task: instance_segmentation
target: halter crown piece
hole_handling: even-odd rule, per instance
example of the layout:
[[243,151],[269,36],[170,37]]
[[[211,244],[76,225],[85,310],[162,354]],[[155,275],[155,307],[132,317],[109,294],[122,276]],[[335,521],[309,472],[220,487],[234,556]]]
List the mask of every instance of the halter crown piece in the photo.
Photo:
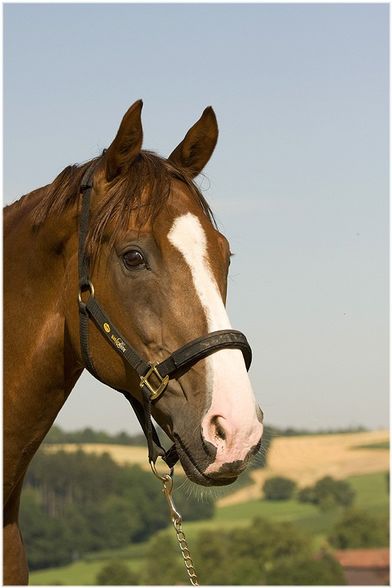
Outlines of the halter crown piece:
[[[252,357],[251,349],[246,338],[241,332],[234,330],[219,330],[195,339],[176,350],[162,362],[149,362],[142,358],[113,323],[96,300],[93,284],[90,279],[89,261],[86,254],[86,245],[89,223],[90,201],[93,184],[92,180],[97,162],[94,162],[86,171],[82,179],[80,190],[82,197],[82,202],[79,227],[78,271],[79,275],[79,288],[78,301],[79,305],[81,353],[85,368],[96,378],[105,384],[96,371],[89,350],[89,320],[91,319],[99,331],[112,347],[139,376],[142,395],[142,403],[132,396],[129,391],[116,388],[132,405],[147,440],[149,462],[154,464],[160,455],[171,469],[178,460],[178,456],[174,443],[168,451],[163,448],[151,420],[151,405],[165,390],[171,378],[190,369],[195,363],[213,353],[223,349],[236,348],[242,351],[247,370],[250,366]],[[88,300],[83,300],[82,293],[88,293]]]

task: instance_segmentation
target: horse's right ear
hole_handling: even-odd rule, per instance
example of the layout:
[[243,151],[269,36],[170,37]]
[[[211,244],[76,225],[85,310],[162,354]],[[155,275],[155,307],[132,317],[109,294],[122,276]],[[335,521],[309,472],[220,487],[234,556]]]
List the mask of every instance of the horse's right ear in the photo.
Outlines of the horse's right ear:
[[143,104],[142,100],[137,100],[128,110],[123,118],[116,136],[106,153],[106,178],[109,182],[127,170],[140,152],[143,138],[143,132],[141,120],[141,112]]

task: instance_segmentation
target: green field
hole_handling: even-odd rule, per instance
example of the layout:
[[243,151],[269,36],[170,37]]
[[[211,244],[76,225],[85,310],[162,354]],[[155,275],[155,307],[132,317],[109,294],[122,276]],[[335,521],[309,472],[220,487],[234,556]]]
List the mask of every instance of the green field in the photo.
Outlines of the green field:
[[140,544],[136,545],[131,545],[126,548],[115,550],[110,550],[98,552],[85,557],[81,560],[63,567],[53,568],[46,570],[34,572],[30,574],[30,584],[35,585],[54,585],[58,584],[69,585],[94,585],[96,576],[105,564],[113,559],[122,560],[127,564],[131,571],[138,572],[143,566],[143,560],[146,550],[147,544]]
[[[214,519],[189,523],[184,522],[184,528],[191,545],[201,530],[210,530],[217,529],[224,530],[249,524],[256,516],[263,517],[273,521],[289,521],[313,535],[315,548],[321,546],[340,515],[340,511],[322,512],[313,505],[300,503],[294,500],[275,502],[258,500],[217,509]],[[101,552],[89,555],[82,560],[64,567],[31,573],[30,583],[34,585],[51,585],[60,583],[66,585],[94,585],[97,574],[109,559],[123,559],[131,569],[136,572],[143,566],[143,559],[148,543],[136,545],[131,545],[124,549]],[[356,492],[356,506],[364,509],[371,514],[389,517],[389,502],[386,473],[378,473],[347,478]],[[167,534],[175,533],[169,528],[161,532],[162,538]],[[162,509],[167,506],[162,502]]]

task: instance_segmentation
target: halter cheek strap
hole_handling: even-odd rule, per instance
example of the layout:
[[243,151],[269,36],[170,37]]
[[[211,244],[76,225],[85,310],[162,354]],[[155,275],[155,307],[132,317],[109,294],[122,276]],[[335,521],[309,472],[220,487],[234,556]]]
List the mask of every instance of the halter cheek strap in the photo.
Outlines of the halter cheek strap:
[[98,374],[89,351],[89,323],[90,319],[112,347],[139,376],[143,402],[141,403],[126,390],[115,388],[124,395],[131,404],[147,439],[149,461],[154,463],[160,455],[171,468],[179,459],[174,444],[167,452],[162,446],[151,420],[151,403],[164,392],[171,378],[177,377],[189,369],[197,362],[211,354],[223,349],[233,348],[241,350],[248,371],[252,358],[252,352],[246,338],[241,332],[233,330],[222,330],[213,332],[193,340],[175,351],[161,363],[147,361],[141,357],[117,328],[97,301],[93,285],[89,276],[89,262],[86,252],[86,242],[88,233],[90,202],[92,187],[92,179],[96,162],[86,170],[81,183],[82,203],[79,230],[78,268],[79,276],[79,292],[78,296],[80,325],[80,340],[82,357],[84,365],[95,378],[104,383]]

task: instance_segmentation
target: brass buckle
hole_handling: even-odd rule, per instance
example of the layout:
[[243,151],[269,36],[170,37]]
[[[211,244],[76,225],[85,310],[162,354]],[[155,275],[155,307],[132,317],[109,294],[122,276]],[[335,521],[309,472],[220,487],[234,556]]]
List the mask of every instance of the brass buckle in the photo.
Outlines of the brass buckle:
[[[157,369],[158,363],[154,362],[155,363],[149,363],[150,368],[145,375],[140,377],[140,388],[143,388],[143,386],[147,386],[151,394],[150,396],[151,400],[154,400],[160,396],[160,395],[165,389],[169,381],[169,377],[168,375],[163,378]],[[148,379],[154,374],[159,382],[158,388],[154,388],[154,385]]]

